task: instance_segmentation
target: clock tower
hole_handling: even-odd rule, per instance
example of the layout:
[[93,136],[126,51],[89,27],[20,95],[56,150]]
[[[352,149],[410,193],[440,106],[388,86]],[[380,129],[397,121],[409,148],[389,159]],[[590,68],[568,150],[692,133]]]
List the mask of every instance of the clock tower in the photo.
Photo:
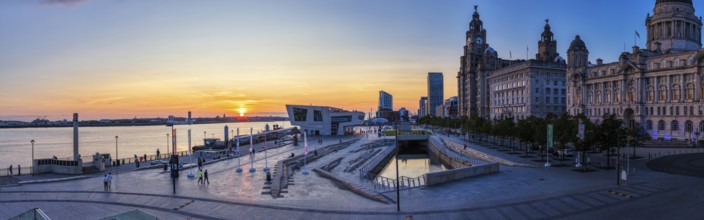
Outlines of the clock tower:
[[469,24],[469,29],[466,33],[466,44],[464,48],[464,54],[462,57],[461,67],[458,73],[458,84],[459,106],[460,115],[469,116],[478,115],[478,108],[477,104],[479,91],[479,72],[483,65],[485,52],[489,47],[486,41],[486,31],[483,26],[483,23],[478,12],[478,6],[475,4],[471,22]]

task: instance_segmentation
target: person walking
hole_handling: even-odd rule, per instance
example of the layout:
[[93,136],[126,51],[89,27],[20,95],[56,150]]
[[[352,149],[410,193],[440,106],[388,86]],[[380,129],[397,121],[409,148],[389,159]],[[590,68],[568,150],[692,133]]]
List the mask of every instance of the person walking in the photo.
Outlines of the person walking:
[[108,190],[112,190],[111,189],[112,176],[111,173],[112,172],[108,173],[107,180]]
[[108,191],[108,178],[107,174],[104,174],[103,182],[104,184],[104,191]]
[[160,152],[158,148],[156,151],[156,155],[157,159],[160,159]]
[[203,183],[204,185],[207,181],[208,186],[209,185],[208,172],[206,169],[204,173],[204,178],[205,178]]
[[147,160],[147,156],[145,152],[143,160],[144,161],[146,162]]
[[18,167],[17,165],[18,169],[18,176],[21,176],[21,167],[18,163]]
[[10,176],[14,175],[13,174],[13,165],[10,165],[9,169],[8,170]]
[[198,174],[199,178],[198,180],[198,184],[201,184],[203,181],[203,173],[201,169],[199,169]]
[[202,162],[203,163],[201,158],[199,156],[198,161],[197,163],[198,165],[199,170],[202,166]]

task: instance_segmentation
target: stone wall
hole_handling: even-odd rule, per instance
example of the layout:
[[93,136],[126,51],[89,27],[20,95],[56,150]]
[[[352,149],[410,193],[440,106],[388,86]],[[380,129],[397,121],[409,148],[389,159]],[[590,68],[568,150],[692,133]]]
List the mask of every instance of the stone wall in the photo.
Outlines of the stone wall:
[[481,165],[449,170],[443,171],[434,172],[425,174],[426,186],[431,186],[462,179],[470,177],[478,176],[488,174],[499,173],[499,163],[490,163],[492,164]]

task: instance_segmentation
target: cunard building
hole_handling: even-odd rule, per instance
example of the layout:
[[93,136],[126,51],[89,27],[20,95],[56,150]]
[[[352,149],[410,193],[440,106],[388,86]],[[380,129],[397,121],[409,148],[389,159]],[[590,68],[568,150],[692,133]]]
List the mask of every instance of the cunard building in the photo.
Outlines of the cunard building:
[[694,14],[695,10],[691,0],[657,0],[652,15],[648,14],[645,20],[647,32],[647,48],[633,47],[631,52],[625,52],[620,55],[618,62],[604,63],[598,58],[594,66],[588,63],[589,50],[584,41],[578,36],[572,41],[567,53],[568,61],[568,93],[567,104],[568,112],[574,115],[583,113],[597,124],[604,114],[615,114],[629,125],[640,123],[653,139],[676,140],[690,140],[696,138],[698,132],[704,132],[704,118],[702,102],[704,75],[704,53],[701,42],[702,19]]

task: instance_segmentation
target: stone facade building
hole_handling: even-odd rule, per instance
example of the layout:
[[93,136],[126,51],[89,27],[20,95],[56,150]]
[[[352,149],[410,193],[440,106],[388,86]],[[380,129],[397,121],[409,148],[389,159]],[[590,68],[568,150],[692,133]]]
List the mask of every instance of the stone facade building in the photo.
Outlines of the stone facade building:
[[486,32],[476,7],[466,35],[468,41],[464,48],[464,54],[461,58],[461,66],[457,77],[458,81],[459,111],[459,116],[475,116],[492,118],[511,117],[519,119],[531,116],[543,117],[549,113],[560,114],[565,112],[565,102],[566,98],[565,83],[566,77],[565,72],[566,66],[565,61],[557,52],[557,45],[547,19],[538,46],[538,52],[535,59],[529,60],[508,60],[499,58],[497,52],[486,43]]
[[653,15],[648,14],[645,20],[647,31],[647,49],[642,49],[634,45],[631,52],[625,52],[620,55],[618,62],[606,63],[597,58],[596,65],[590,65],[588,61],[589,52],[583,40],[577,35],[568,48],[568,69],[567,104],[568,112],[574,115],[582,113],[597,124],[604,114],[615,114],[630,126],[639,123],[653,139],[694,140],[698,133],[704,131],[704,118],[702,102],[704,75],[704,51],[701,47],[701,33],[702,19],[694,15],[694,7],[691,0],[656,0]]

